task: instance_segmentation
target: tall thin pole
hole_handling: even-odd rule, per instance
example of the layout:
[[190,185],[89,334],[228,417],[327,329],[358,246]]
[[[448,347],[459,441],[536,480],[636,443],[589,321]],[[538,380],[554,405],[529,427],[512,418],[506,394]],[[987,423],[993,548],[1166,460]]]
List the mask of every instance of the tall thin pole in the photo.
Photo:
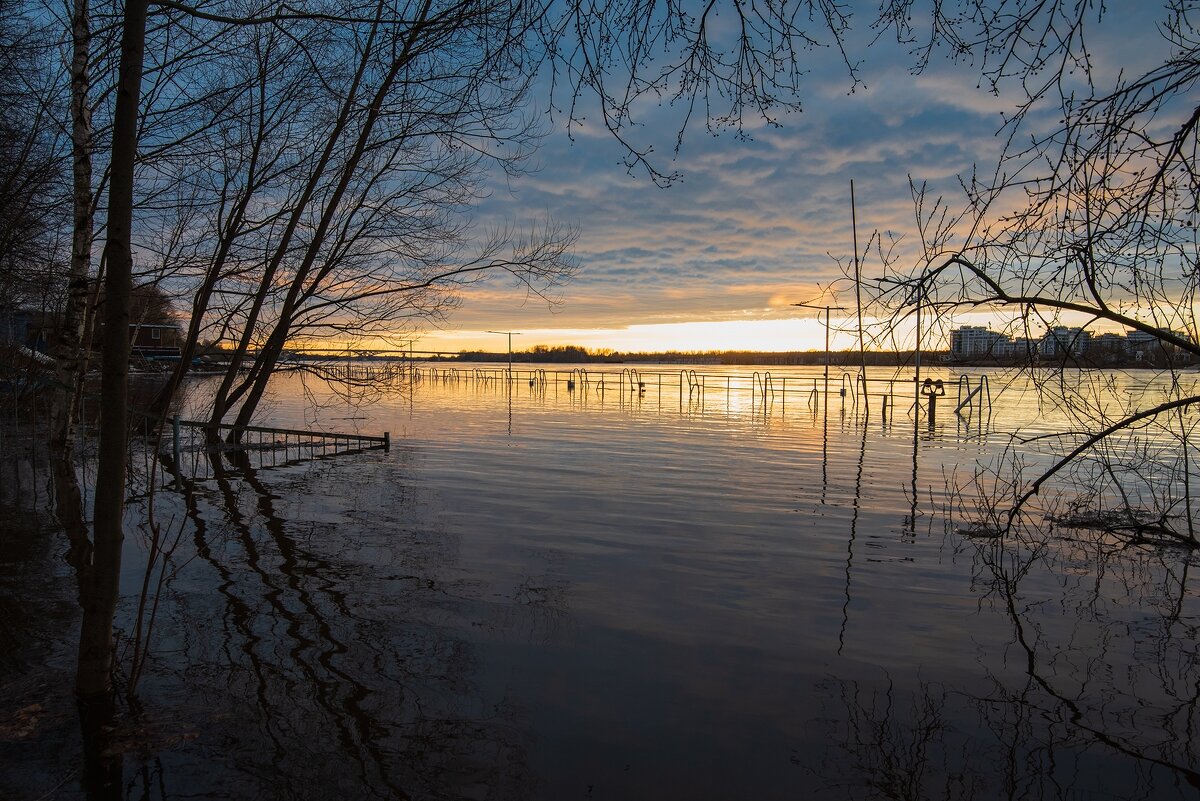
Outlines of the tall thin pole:
[[852,222],[852,233],[854,252],[854,264],[855,274],[854,278],[861,368],[861,374],[864,408],[864,414],[869,413],[869,407],[867,385],[867,362],[865,354],[864,328],[863,322],[861,288],[861,269],[857,231],[855,194],[853,180],[850,180],[850,191]]
[[921,339],[922,335],[921,320],[924,287],[923,286],[924,275],[923,274],[917,288],[916,299],[917,304],[916,315],[916,346],[914,359],[915,369],[914,387],[915,397],[914,432],[914,449],[918,437],[921,406],[920,401],[921,379]]
[[825,311],[825,341],[824,374],[825,392],[827,398],[828,395],[829,372],[830,362],[830,333],[831,325],[830,316],[831,310],[845,310],[845,307],[827,305],[819,305],[809,302],[793,303],[792,306],[805,308],[822,309]]
[[825,306],[825,346],[824,369],[824,380],[828,385],[830,360],[830,306]]
[[508,378],[511,382],[512,372],[512,338],[515,334],[520,336],[521,332],[504,331],[492,331],[490,330],[487,332],[500,335],[506,335],[508,339]]

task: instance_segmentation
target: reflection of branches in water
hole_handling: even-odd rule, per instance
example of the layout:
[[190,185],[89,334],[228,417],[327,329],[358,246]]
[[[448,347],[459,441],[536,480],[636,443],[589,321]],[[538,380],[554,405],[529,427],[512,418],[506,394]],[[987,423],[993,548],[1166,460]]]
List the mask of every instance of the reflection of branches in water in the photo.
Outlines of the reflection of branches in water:
[[304,399],[304,411],[306,422],[315,423],[325,411],[352,408],[356,413],[386,398],[394,399],[399,395],[412,395],[407,366],[396,362],[372,362],[365,366],[348,363],[343,364],[314,362],[294,368],[300,377],[301,389]]
[[844,752],[856,772],[846,774],[842,755],[827,756],[821,763],[839,771],[827,780],[853,799],[1112,798],[1194,798],[1200,787],[1197,729],[1200,717],[1200,598],[1188,583],[1196,555],[1185,549],[1132,547],[1118,538],[1063,539],[1055,531],[1020,528],[1010,537],[967,540],[975,553],[975,585],[982,590],[981,614],[997,613],[1009,623],[1009,636],[1001,646],[980,649],[983,684],[947,686],[920,681],[905,689],[889,678],[883,690],[849,680],[829,680],[829,693],[845,707],[836,716],[831,747]]
[[[272,476],[272,485],[246,465],[221,469],[214,493],[198,483],[185,484],[184,499],[196,530],[196,551],[216,573],[225,622],[222,658],[208,652],[215,643],[200,622],[211,614],[203,593],[180,600],[188,651],[214,681],[214,691],[229,694],[233,718],[221,732],[243,781],[286,784],[300,797],[422,797],[455,794],[455,787],[476,783],[510,788],[514,798],[525,783],[522,752],[504,706],[457,710],[468,699],[474,660],[470,647],[434,622],[461,602],[449,594],[450,583],[439,577],[441,537],[413,538],[396,529],[414,505],[401,484],[390,486],[389,504],[370,498],[371,516],[348,526],[343,521],[357,517],[364,486],[343,473],[351,465],[313,464],[303,471],[293,468]],[[342,523],[310,521],[280,510],[280,499],[322,497],[317,487],[332,480]],[[408,573],[384,575],[379,555],[402,561]],[[249,695],[243,694],[239,675],[253,676]],[[426,540],[434,551],[414,554],[422,545]],[[216,518],[206,505],[212,500],[218,505]],[[257,719],[259,728],[244,725]]]
[[823,760],[823,764],[837,767],[839,775],[828,779],[830,785],[847,791],[848,796],[857,799],[893,799],[897,801],[935,801],[939,799],[969,799],[986,797],[982,792],[988,785],[986,764],[974,770],[970,745],[943,714],[948,699],[946,691],[940,686],[922,683],[919,692],[911,695],[897,690],[889,679],[885,689],[864,689],[855,681],[830,682],[829,690],[840,699],[846,713],[831,741],[833,747],[845,752],[845,756],[833,755]]
[[1056,523],[1101,537],[1107,534],[1120,534],[1128,544],[1155,542],[1199,546],[1193,518],[1193,483],[1197,462],[1196,423],[1175,406],[1190,402],[1187,398],[1166,402],[1169,407],[1163,414],[1144,412],[1145,418],[1119,432],[1104,428],[1093,433],[1078,431],[1014,438],[990,463],[976,465],[971,476],[948,476],[947,489],[958,514],[969,520],[972,533],[1001,534],[1032,513]]
[[207,519],[201,510],[201,489],[198,482],[185,476],[164,454],[163,460],[177,480],[187,515],[193,526],[193,542],[196,555],[211,566],[220,580],[216,590],[224,598],[223,621],[223,638],[218,650],[223,654],[228,665],[237,664],[235,650],[240,650],[246,657],[255,680],[255,695],[258,708],[263,713],[264,723],[263,730],[271,741],[275,761],[282,764],[288,753],[288,746],[281,740],[272,723],[275,717],[269,690],[270,679],[262,660],[256,657],[262,638],[251,623],[254,617],[252,609],[235,591],[237,580],[234,573],[219,556],[210,543]]
[[[1013,638],[1008,652],[1024,662],[1025,683],[1012,690],[1002,678],[994,674],[995,696],[1008,707],[1022,707],[1028,720],[1046,721],[1045,738],[1056,738],[1061,746],[1085,751],[1098,744],[1106,749],[1106,759],[1115,755],[1131,759],[1149,791],[1164,792],[1164,781],[1200,789],[1199,759],[1194,738],[1200,692],[1200,655],[1196,647],[1200,618],[1179,613],[1188,601],[1186,554],[1166,549],[1132,550],[1118,540],[1050,540],[1050,533],[1023,529],[1005,548],[994,542],[980,548],[977,555],[983,579],[991,586],[987,598],[1010,619]],[[1022,584],[1040,587],[1048,583],[1059,588],[1062,595],[1051,604],[1030,600],[1037,591]]]
[[[349,608],[346,594],[325,578],[332,566],[315,554],[302,548],[286,533],[284,521],[276,514],[271,493],[264,487],[248,464],[243,464],[240,471],[242,480],[252,489],[258,517],[274,545],[278,561],[269,568],[264,563],[270,554],[260,552],[251,523],[240,511],[238,495],[227,477],[218,478],[218,487],[223,497],[227,521],[233,528],[243,546],[244,562],[260,582],[273,619],[286,622],[288,638],[292,640],[291,656],[293,664],[301,670],[315,694],[311,697],[336,728],[343,750],[357,763],[364,785],[372,785],[371,774],[362,758],[362,750],[371,758],[380,782],[395,793],[401,792],[388,774],[383,756],[375,746],[371,733],[372,720],[362,703],[368,692],[363,684],[337,665],[335,657],[350,650],[327,622],[322,600],[331,601],[333,615],[346,620],[356,620]],[[303,615],[290,608],[286,598],[290,594],[300,606]],[[309,578],[317,579],[316,593],[309,590]],[[315,651],[317,665],[311,661],[310,654]],[[308,633],[313,627],[317,636],[311,638]],[[275,579],[276,575],[285,580],[286,586]]]

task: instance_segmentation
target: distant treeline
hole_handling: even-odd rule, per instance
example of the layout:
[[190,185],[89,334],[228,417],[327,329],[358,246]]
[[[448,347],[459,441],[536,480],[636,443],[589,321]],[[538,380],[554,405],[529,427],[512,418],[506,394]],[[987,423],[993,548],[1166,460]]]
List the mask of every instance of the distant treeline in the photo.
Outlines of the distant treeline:
[[[513,363],[672,363],[687,364],[824,365],[825,355],[824,350],[770,352],[741,350],[711,351],[620,352],[609,349],[593,350],[578,346],[548,346],[540,345],[527,350],[511,353]],[[867,365],[897,365],[911,363],[914,358],[913,352],[868,351],[865,355]],[[508,362],[509,354],[479,351],[462,351],[456,356],[444,358],[448,360],[476,362]],[[837,366],[855,366],[862,364],[863,358],[857,349],[829,353],[830,364]],[[942,361],[949,357],[946,351],[922,351],[922,358],[934,361]]]
[[[514,363],[632,363],[734,365],[823,365],[826,357],[823,350],[766,352],[745,350],[701,351],[623,352],[606,349],[589,349],[579,346],[548,346],[540,345],[528,350],[513,352],[510,357]],[[1160,367],[1173,360],[1165,356],[1136,358],[1129,354],[1096,353],[1077,356],[1060,356],[1040,361],[1043,366],[1095,368],[1102,367]],[[861,355],[857,348],[829,353],[830,366],[853,368],[860,366],[864,360],[868,366],[901,366],[915,363],[914,351],[868,351]],[[1012,358],[999,359],[980,356],[968,359],[956,359],[947,351],[921,351],[921,360],[928,365],[940,364],[960,366],[1018,366],[1029,363],[1028,359]],[[432,361],[451,361],[507,363],[510,354],[479,351],[462,351],[457,354],[435,357]]]

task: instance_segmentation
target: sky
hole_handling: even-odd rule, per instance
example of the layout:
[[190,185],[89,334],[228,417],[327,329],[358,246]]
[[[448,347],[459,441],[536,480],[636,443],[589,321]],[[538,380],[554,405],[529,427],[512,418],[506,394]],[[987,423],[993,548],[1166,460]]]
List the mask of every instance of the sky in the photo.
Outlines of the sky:
[[[570,344],[624,351],[756,349],[804,350],[824,347],[822,313],[791,305],[801,302],[847,307],[831,313],[833,349],[857,346],[854,292],[838,262],[849,264],[854,250],[849,183],[853,182],[860,246],[875,230],[896,241],[900,260],[916,260],[914,213],[909,181],[927,182],[931,193],[959,200],[958,178],[974,168],[992,169],[1005,141],[997,134],[1018,96],[981,89],[978,71],[936,55],[922,75],[911,74],[912,55],[885,36],[862,55],[861,84],[851,94],[851,80],[829,51],[816,51],[800,93],[804,111],[780,117],[780,128],[753,124],[745,141],[729,134],[713,137],[700,126],[690,128],[678,155],[672,154],[679,111],[667,105],[644,107],[632,135],[656,148],[656,166],[682,175],[674,185],[660,189],[644,175],[625,171],[620,147],[607,133],[585,125],[568,135],[559,125],[548,132],[529,175],[494,181],[476,216],[479,225],[524,224],[549,217],[578,229],[577,274],[547,302],[497,279],[464,289],[459,307],[441,327],[419,332],[416,350],[456,352],[463,349],[506,350],[508,337],[488,331],[513,331],[513,349]],[[1092,35],[1094,65],[1102,79],[1156,51],[1158,5],[1119,0]],[[852,37],[861,45],[869,35],[870,6],[864,6]],[[978,314],[955,319],[954,324],[987,324],[993,318]],[[865,259],[863,276],[880,275],[879,259]],[[869,333],[878,334],[882,326],[869,318],[863,322]],[[895,343],[911,345],[911,332],[899,331]]]

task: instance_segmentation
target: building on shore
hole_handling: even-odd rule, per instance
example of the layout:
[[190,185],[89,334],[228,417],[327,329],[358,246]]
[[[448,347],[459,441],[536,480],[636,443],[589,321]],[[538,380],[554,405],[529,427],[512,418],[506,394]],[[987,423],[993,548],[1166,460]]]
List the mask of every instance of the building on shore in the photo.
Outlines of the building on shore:
[[1040,341],[1037,355],[1042,359],[1054,360],[1061,359],[1077,358],[1087,354],[1091,333],[1080,327],[1055,326],[1046,331]]
[[950,331],[951,359],[958,362],[983,361],[1076,361],[1082,359],[1098,365],[1127,364],[1161,365],[1183,356],[1151,332],[1132,330],[1123,334],[1111,333],[1093,334],[1082,327],[1052,326],[1039,338],[1011,337],[983,326],[961,326]]
[[1002,333],[995,332],[984,326],[961,326],[951,331],[951,357],[957,360],[965,360],[983,358],[997,358],[1007,354],[1001,352],[1006,344],[1011,344],[1012,340]]

